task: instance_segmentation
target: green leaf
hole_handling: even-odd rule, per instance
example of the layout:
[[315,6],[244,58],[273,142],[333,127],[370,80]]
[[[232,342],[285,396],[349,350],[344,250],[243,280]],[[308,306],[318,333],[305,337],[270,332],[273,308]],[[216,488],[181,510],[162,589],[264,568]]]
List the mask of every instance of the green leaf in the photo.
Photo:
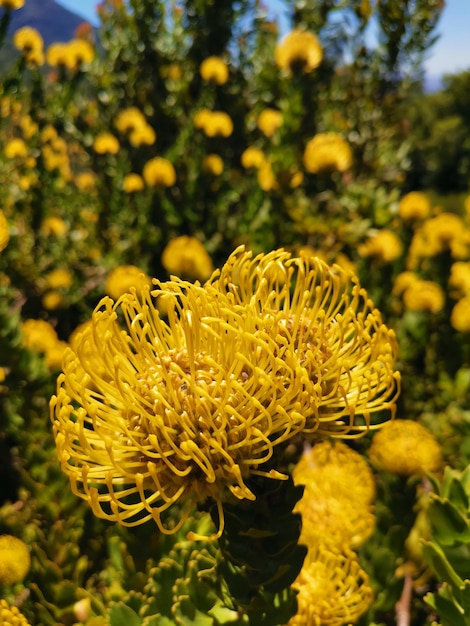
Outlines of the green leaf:
[[423,549],[423,555],[426,561],[438,576],[441,581],[445,581],[449,583],[454,587],[459,588],[463,586],[464,582],[455,571],[441,548],[434,543],[428,542],[424,542]]
[[122,602],[118,602],[111,607],[109,614],[109,620],[110,626],[141,626],[142,622],[140,617],[130,608],[123,603]]
[[467,519],[457,509],[451,501],[447,500],[433,499],[429,509],[429,516],[433,535],[439,543],[448,546],[454,545],[457,541],[470,540],[470,533]]
[[465,618],[460,607],[458,608],[452,600],[439,593],[440,594],[427,594],[424,599],[426,603],[438,612],[442,626],[468,626],[468,623]]

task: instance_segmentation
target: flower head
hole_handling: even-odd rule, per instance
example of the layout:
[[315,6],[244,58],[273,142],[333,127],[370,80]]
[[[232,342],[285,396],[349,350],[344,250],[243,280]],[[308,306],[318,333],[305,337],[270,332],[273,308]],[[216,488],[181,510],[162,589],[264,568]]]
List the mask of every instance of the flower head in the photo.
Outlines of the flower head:
[[470,332],[470,294],[460,299],[454,306],[451,312],[450,319],[451,324],[453,328],[459,332],[463,332],[466,333]]
[[403,245],[401,240],[396,233],[387,229],[383,229],[369,237],[369,238],[363,245],[359,247],[359,254],[364,257],[373,257],[383,263],[391,263],[401,256],[403,249]]
[[27,620],[25,616],[21,613],[17,607],[9,605],[5,599],[0,599],[0,624],[7,626],[30,626],[30,624]]
[[362,544],[367,537],[373,532],[375,521],[372,504],[375,494],[375,483],[370,467],[363,457],[344,443],[324,441],[313,446],[311,450],[305,453],[294,468],[293,477],[296,484],[306,485],[302,497],[294,509],[302,515],[302,530],[300,541],[308,546],[320,542],[332,546],[345,546],[354,548]]
[[260,168],[265,161],[266,157],[262,150],[254,146],[250,146],[244,150],[241,156],[241,163],[244,168],[247,169],[255,168],[256,169]]
[[316,134],[307,144],[304,151],[303,160],[306,171],[310,173],[317,173],[323,171],[336,171],[343,172],[350,168],[352,164],[352,152],[350,146],[342,136],[332,132]]
[[369,457],[372,465],[378,469],[405,476],[437,470],[442,462],[441,449],[439,444],[432,434],[421,423],[410,420],[397,419],[385,424],[382,430],[374,435],[369,452]]
[[93,144],[93,148],[96,153],[101,154],[117,154],[120,147],[118,139],[112,134],[107,132],[102,132],[95,137]]
[[174,166],[168,159],[161,157],[154,157],[145,163],[142,174],[146,184],[150,187],[160,186],[161,187],[170,187],[174,185],[176,181],[176,172]]
[[422,219],[428,217],[431,209],[431,203],[429,198],[424,192],[408,192],[400,201],[398,211],[401,218],[405,220]]
[[403,293],[403,302],[406,309],[412,311],[427,311],[435,314],[443,309],[445,302],[445,295],[440,285],[435,282],[426,280],[416,279],[410,283]]
[[[0,535],[0,585],[10,586],[23,581],[29,571],[31,562],[29,551],[27,545],[22,541],[16,537],[9,535]],[[0,620],[0,624],[6,623]]]
[[[394,370],[396,343],[393,332],[388,329],[355,277],[337,266],[329,267],[317,258],[294,258],[283,249],[255,256],[239,247],[203,286],[174,278],[167,282],[154,281],[155,289],[134,290],[115,301],[105,297],[94,311],[91,322],[66,352],[56,394],[51,401],[51,415],[59,458],[63,471],[69,476],[74,493],[88,501],[97,515],[132,526],[153,518],[162,532],[176,532],[197,503],[215,502],[223,532],[223,502],[256,499],[249,485],[251,476],[260,475],[277,480],[286,477],[276,469],[276,455],[297,434],[312,438],[325,432],[337,437],[363,433],[374,427],[373,413],[394,408],[399,376]],[[174,526],[166,520],[166,511],[178,503],[179,520]],[[159,317],[158,300],[165,299],[168,319]]]
[[25,158],[28,154],[28,148],[26,144],[23,139],[19,138],[13,138],[5,145],[4,152],[6,157],[10,159],[21,158]]
[[25,0],[0,0],[0,7],[9,10],[15,10],[23,7],[24,5]]
[[10,235],[8,223],[3,211],[0,210],[0,252],[4,250],[7,246],[10,238]]
[[122,186],[123,190],[128,194],[137,192],[143,190],[144,186],[144,180],[139,174],[135,173],[130,173],[125,175],[123,179]]
[[132,265],[121,265],[112,270],[106,279],[105,288],[105,293],[112,298],[117,300],[122,295],[130,292],[132,288],[142,289],[145,286],[151,286],[151,280],[139,267]]
[[206,136],[211,137],[219,136],[228,137],[233,133],[233,122],[229,115],[222,111],[212,111],[208,109],[202,109],[195,115],[194,122],[195,127],[203,131]]
[[217,154],[212,153],[205,156],[202,163],[202,169],[206,172],[215,176],[219,176],[223,173],[224,167],[224,162],[222,158]]
[[169,274],[183,277],[189,280],[207,280],[213,271],[212,261],[204,246],[201,241],[194,237],[184,235],[171,239],[163,251],[161,260],[163,266]]
[[280,68],[287,71],[292,72],[298,69],[305,73],[309,73],[321,64],[323,53],[321,45],[315,34],[305,31],[299,29],[295,29],[287,35],[284,38],[277,46],[275,52],[275,61]]
[[373,600],[373,594],[367,573],[362,570],[357,555],[349,549],[341,551],[319,544],[308,553],[300,573],[293,586],[298,592],[298,610],[296,615],[288,622],[288,626],[340,626],[356,623],[359,618],[370,606]]
[[282,112],[271,108],[267,108],[262,111],[258,117],[257,122],[258,127],[267,138],[272,137],[278,129],[282,126],[283,122]]
[[15,31],[13,38],[13,42],[15,46],[22,54],[27,61],[36,65],[42,65],[44,61],[43,47],[44,43],[41,34],[35,29],[29,26],[25,26]]
[[219,85],[223,85],[227,82],[229,74],[227,65],[224,60],[216,56],[212,56],[205,59],[201,64],[199,70],[200,74],[204,81],[213,82]]

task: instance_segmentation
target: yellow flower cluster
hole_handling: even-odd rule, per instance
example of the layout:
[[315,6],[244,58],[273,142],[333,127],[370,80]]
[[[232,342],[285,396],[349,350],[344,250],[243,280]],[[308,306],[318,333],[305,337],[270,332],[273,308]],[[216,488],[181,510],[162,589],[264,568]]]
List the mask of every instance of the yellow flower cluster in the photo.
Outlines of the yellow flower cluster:
[[28,26],[24,26],[16,31],[13,36],[13,42],[16,49],[20,51],[26,61],[34,65],[42,65],[44,62],[44,55],[43,48],[44,44],[43,39],[39,32],[35,29]]
[[465,224],[461,217],[456,214],[447,212],[443,212],[425,221],[416,231],[413,236],[410,246],[408,257],[408,269],[415,269],[419,264],[422,259],[436,256],[446,250],[450,250],[451,256],[455,259],[459,260],[468,258],[470,253],[470,230]]
[[383,229],[370,236],[368,240],[357,249],[361,257],[371,257],[383,263],[391,263],[400,257],[403,251],[403,245],[397,234],[390,230],[386,229]]
[[431,203],[429,198],[424,192],[410,192],[403,197],[400,201],[398,209],[399,216],[404,220],[418,220],[427,218],[431,210]]
[[369,457],[373,466],[380,470],[406,476],[428,472],[437,470],[442,465],[441,447],[434,437],[421,423],[410,420],[396,419],[385,424],[382,430],[374,435],[369,452]]
[[132,265],[122,265],[115,268],[108,276],[105,283],[105,291],[107,295],[116,300],[122,295],[126,293],[130,293],[133,287],[139,291],[145,287],[152,285],[151,280],[139,267]]
[[0,209],[0,252],[4,250],[7,246],[9,242],[10,236],[9,228],[7,220],[3,212]]
[[44,320],[28,319],[21,324],[21,331],[23,338],[23,345],[30,350],[44,355],[46,363],[51,370],[59,369],[61,365],[63,355],[67,346],[67,344],[59,339],[55,330],[50,323]]
[[62,67],[72,71],[83,69],[83,66],[89,64],[93,60],[95,53],[94,49],[90,42],[81,38],[77,38],[65,43],[54,43],[49,46],[46,53],[46,59],[48,64],[52,67]]
[[353,623],[365,612],[372,602],[372,591],[366,573],[362,570],[357,556],[351,549],[359,547],[373,531],[375,522],[373,503],[375,495],[375,482],[369,466],[364,458],[344,443],[324,441],[315,445],[302,456],[293,473],[294,482],[305,486],[304,494],[294,509],[302,515],[302,530],[300,541],[308,547],[308,554],[299,576],[293,586],[299,591],[297,615],[289,622],[289,626],[309,626],[313,624],[332,624],[339,625]]
[[0,598],[0,624],[7,626],[30,626],[30,624],[25,617],[19,610],[16,606],[12,606],[8,604],[6,600]]
[[[174,278],[168,282],[155,281],[155,289],[123,295],[117,302],[105,297],[93,313],[92,320],[65,354],[56,394],[51,400],[51,416],[59,459],[75,493],[88,501],[96,515],[132,526],[153,518],[162,532],[171,533],[180,528],[196,504],[211,500],[218,506],[221,534],[224,524],[223,503],[228,499],[251,500],[255,497],[249,487],[249,477],[256,474],[276,479],[284,478],[272,465],[278,448],[299,434],[312,438],[328,432],[334,436],[359,435],[374,427],[372,413],[393,409],[400,379],[394,368],[397,347],[393,331],[388,329],[355,277],[336,266],[330,267],[316,258],[295,258],[282,249],[255,257],[240,247],[231,255],[225,265],[202,286]],[[179,502],[178,523],[167,522],[166,511]],[[168,320],[161,319],[157,303],[164,298]]]
[[232,120],[228,114],[222,111],[212,111],[208,109],[202,109],[195,115],[194,124],[196,128],[201,130],[209,137],[213,137],[217,136],[228,137],[233,133],[233,124]]
[[207,280],[213,272],[213,268],[212,261],[204,246],[197,238],[188,236],[179,236],[171,240],[164,249],[161,260],[163,266],[169,274],[182,277],[189,280]]
[[222,85],[226,83],[228,79],[229,73],[227,65],[224,60],[219,57],[212,56],[205,59],[201,64],[199,69],[201,77],[207,82],[214,82],[215,84]]
[[309,73],[318,67],[322,61],[323,51],[320,43],[317,37],[312,33],[298,29],[295,29],[284,37],[275,49],[275,61],[278,66],[289,73],[292,73],[298,70],[305,73]]
[[352,151],[345,139],[336,133],[330,132],[316,134],[307,144],[305,148],[303,158],[304,166],[306,171],[313,174],[325,171],[336,171],[343,172],[349,169],[352,165]]
[[[0,535],[0,586],[11,586],[16,584],[22,582],[28,573],[30,568],[31,562],[29,550],[26,544],[21,540],[16,537],[9,535]],[[0,620],[0,624],[6,623]]]
[[129,133],[129,141],[133,147],[137,147],[141,145],[153,145],[156,140],[156,133],[152,126],[149,125],[143,113],[137,107],[130,107],[120,112],[116,117],[114,124],[119,132],[125,134]]
[[119,151],[120,145],[118,140],[114,134],[107,132],[102,132],[97,135],[94,139],[93,144],[93,148],[96,153],[102,155],[107,154],[116,155]]
[[267,108],[262,111],[258,117],[257,122],[257,126],[265,136],[269,138],[273,136],[278,129],[282,126],[283,120],[281,112],[271,108]]
[[443,309],[445,302],[445,295],[443,290],[439,284],[433,281],[425,280],[421,279],[418,275],[411,271],[407,271],[398,275],[395,281],[393,292],[394,295],[401,295],[406,309],[412,311],[416,311],[429,312],[435,314]]
[[154,157],[144,164],[142,175],[145,182],[149,187],[170,187],[174,185],[176,181],[176,172],[172,163],[167,159],[163,157]]

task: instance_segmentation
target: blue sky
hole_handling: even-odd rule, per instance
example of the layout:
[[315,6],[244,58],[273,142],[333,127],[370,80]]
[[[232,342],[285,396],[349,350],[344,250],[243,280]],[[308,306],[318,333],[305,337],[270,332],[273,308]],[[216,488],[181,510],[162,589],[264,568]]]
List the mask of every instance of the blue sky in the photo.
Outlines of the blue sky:
[[[438,28],[440,38],[428,54],[425,64],[426,74],[437,77],[447,73],[456,73],[470,69],[470,0],[447,0]],[[56,0],[61,4],[79,14],[93,23],[97,24],[96,7],[99,0]],[[265,4],[271,7],[271,14],[282,13],[283,4],[281,0],[265,0]]]

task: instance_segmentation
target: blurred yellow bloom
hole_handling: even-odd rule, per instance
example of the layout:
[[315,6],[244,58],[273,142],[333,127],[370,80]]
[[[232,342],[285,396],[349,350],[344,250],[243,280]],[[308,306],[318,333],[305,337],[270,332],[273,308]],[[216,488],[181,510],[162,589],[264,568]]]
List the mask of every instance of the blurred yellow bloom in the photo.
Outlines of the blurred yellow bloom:
[[161,262],[163,266],[170,275],[175,275],[190,280],[205,280],[209,278],[213,271],[212,261],[203,244],[197,238],[188,236],[180,236],[172,239],[166,246],[162,254]]
[[205,156],[202,162],[202,170],[215,176],[220,176],[224,169],[224,162],[220,155],[216,154],[209,154]]
[[68,269],[62,268],[58,268],[48,273],[45,277],[45,281],[47,286],[52,289],[66,288],[71,286],[73,282],[73,277],[71,273]]
[[265,161],[266,157],[262,150],[254,146],[250,146],[244,150],[241,156],[241,164],[245,169],[249,169],[253,168],[258,169]]
[[458,261],[453,263],[450,269],[450,274],[448,280],[449,286],[456,288],[452,296],[462,297],[470,295],[470,261]]
[[[330,267],[315,258],[294,258],[283,249],[255,256],[239,247],[203,286],[174,278],[167,282],[154,281],[155,289],[123,295],[117,302],[105,297],[94,311],[90,325],[79,334],[73,348],[67,348],[55,395],[51,400],[51,416],[60,465],[70,479],[73,492],[88,501],[96,515],[131,526],[153,519],[163,533],[177,532],[197,504],[210,500],[218,507],[220,535],[224,525],[224,501],[255,499],[248,482],[253,474],[278,480],[286,477],[276,470],[276,452],[298,434],[309,437],[359,435],[374,427],[371,414],[393,409],[400,378],[394,367],[397,347],[394,333],[386,327],[356,278],[336,266]],[[156,304],[163,297],[168,303],[168,321],[161,319]],[[165,513],[177,502],[178,522],[169,522]]]
[[4,152],[5,156],[10,159],[21,158],[25,158],[28,154],[28,148],[26,144],[23,139],[19,138],[13,138],[5,145]]
[[10,238],[9,228],[8,223],[4,214],[0,209],[0,252],[4,250],[7,246]]
[[176,173],[173,164],[168,160],[162,157],[155,157],[145,163],[142,174],[146,184],[151,187],[157,186],[168,187],[173,186],[176,181]]
[[399,215],[403,220],[422,219],[427,218],[431,210],[431,202],[428,196],[422,192],[411,192],[407,194],[400,200],[398,210]]
[[46,364],[50,370],[56,371],[61,369],[63,358],[68,345],[66,342],[59,340],[45,352],[45,360]]
[[0,7],[9,10],[15,10],[23,7],[24,5],[25,0],[0,0]]
[[419,259],[436,256],[445,250],[449,249],[453,258],[458,259],[463,259],[468,258],[470,251],[470,230],[466,228],[465,224],[459,215],[447,212],[443,212],[434,217],[429,219],[424,222],[419,230],[415,233],[411,242],[408,258],[408,264],[410,268],[416,267]]
[[[9,586],[22,582],[28,573],[30,568],[31,562],[29,550],[26,544],[21,540],[13,536],[4,534],[0,536],[0,585]],[[0,624],[7,623],[0,619]],[[1,615],[1,607],[0,609],[0,617]]]
[[217,136],[228,137],[233,133],[233,122],[228,114],[222,111],[212,111],[208,109],[202,109],[195,115],[194,122],[195,127],[201,130],[209,137],[213,137]]
[[122,265],[115,268],[108,276],[105,283],[105,293],[112,298],[116,300],[122,295],[126,293],[130,293],[131,289],[136,288],[139,292],[146,286],[151,286],[151,280],[139,267],[132,265]]
[[117,154],[119,150],[120,146],[118,139],[111,133],[104,132],[97,135],[94,140],[93,144],[93,148],[96,153],[101,154]]
[[392,230],[383,229],[371,236],[369,238],[365,243],[358,248],[359,255],[363,257],[372,257],[384,263],[391,263],[401,256],[403,249],[403,245],[399,237]]
[[146,125],[147,121],[143,113],[136,107],[129,107],[119,112],[115,119],[114,124],[118,131],[122,133],[125,133],[136,130]]
[[406,476],[414,474],[419,474],[438,469],[442,462],[441,450],[440,445],[431,433],[420,423],[410,420],[396,419],[385,424],[381,430],[374,435],[369,451],[369,458],[372,464],[376,469]]
[[145,186],[143,178],[139,174],[135,173],[130,173],[125,175],[123,179],[122,187],[125,192],[130,194],[142,190]]
[[81,191],[89,191],[94,189],[96,184],[96,176],[93,172],[89,171],[85,171],[77,174],[75,177],[74,181],[77,187]]
[[58,135],[57,131],[55,127],[49,124],[42,129],[40,137],[42,142],[45,143],[55,140],[58,136]]
[[415,282],[420,280],[419,276],[415,273],[411,271],[405,271],[397,275],[394,282],[392,293],[394,295],[400,296],[409,286]]
[[305,73],[309,73],[320,65],[323,55],[322,47],[316,35],[312,33],[298,29],[294,29],[293,31],[286,35],[282,41],[277,45],[275,52],[275,59],[276,63],[281,69],[293,72],[299,70]]
[[90,42],[80,38],[76,38],[68,42],[66,49],[66,59],[65,63],[69,70],[75,70],[80,68],[84,65],[91,63],[96,52]]
[[272,168],[270,161],[264,161],[258,169],[257,176],[258,183],[261,189],[266,192],[270,191],[275,190],[278,186],[277,180]]
[[440,285],[432,281],[418,279],[410,283],[403,293],[403,302],[406,309],[412,311],[426,311],[435,314],[443,309],[445,301],[445,295]]
[[23,338],[23,345],[30,350],[40,353],[44,353],[55,346],[58,340],[57,333],[50,323],[44,320],[32,319],[26,319],[20,326],[21,331]]
[[297,614],[290,619],[287,626],[341,626],[354,624],[365,611],[371,606],[373,599],[373,593],[367,573],[361,568],[357,555],[349,549],[339,550],[324,546],[319,544],[308,553],[299,575],[292,587],[298,590],[297,600],[298,604]]
[[451,313],[450,320],[452,327],[457,331],[466,333],[470,331],[470,295],[464,297],[457,302],[454,306]]
[[295,484],[305,485],[304,493],[294,510],[302,515],[302,529],[300,542],[308,546],[318,542],[333,546],[346,546],[352,548],[360,546],[374,531],[375,517],[373,510],[373,502],[375,495],[375,484],[373,475],[367,462],[361,455],[342,442],[333,443],[327,441],[316,444],[302,456],[293,471],[293,477]]
[[40,227],[41,233],[48,236],[53,235],[57,236],[61,236],[65,235],[68,229],[67,225],[63,219],[59,217],[51,216],[43,220]]
[[7,626],[30,626],[30,624],[26,618],[19,610],[16,606],[9,605],[5,599],[0,599],[0,624]]
[[24,26],[16,31],[13,36],[13,42],[16,49],[20,51],[25,59],[29,62],[38,65],[42,65],[44,61],[43,47],[44,43],[41,34],[35,29],[28,26]]
[[132,146],[137,147],[144,145],[153,145],[156,140],[156,133],[152,127],[148,124],[146,124],[132,130],[129,135],[129,141]]
[[27,115],[23,115],[20,121],[20,126],[22,130],[23,136],[25,139],[29,139],[35,135],[38,130],[38,124],[32,120],[31,116]]
[[316,134],[307,144],[304,151],[303,160],[306,171],[310,173],[317,173],[327,170],[343,172],[352,167],[352,152],[348,143],[339,135],[332,132]]
[[47,292],[42,296],[41,301],[44,308],[51,311],[55,310],[65,305],[65,300],[62,294],[57,291],[53,290]]
[[282,126],[283,122],[283,118],[281,112],[271,108],[265,108],[260,114],[257,119],[257,126],[265,136],[269,138],[273,136],[278,129]]
[[219,85],[223,85],[227,82],[229,74],[227,65],[224,60],[216,56],[212,56],[205,59],[201,64],[199,69],[202,80],[209,82],[213,82]]

